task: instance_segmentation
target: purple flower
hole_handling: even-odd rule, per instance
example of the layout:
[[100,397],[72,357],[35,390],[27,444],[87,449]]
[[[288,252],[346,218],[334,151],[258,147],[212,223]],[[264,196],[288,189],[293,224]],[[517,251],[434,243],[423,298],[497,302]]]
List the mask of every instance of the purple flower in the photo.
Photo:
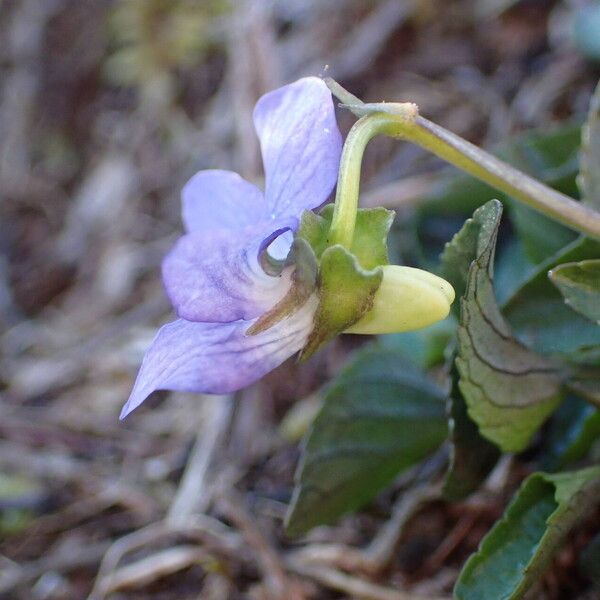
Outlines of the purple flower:
[[254,121],[260,141],[265,173],[265,193],[233,172],[218,170],[200,171],[183,188],[183,221],[187,232],[163,261],[163,276],[166,290],[179,318],[160,329],[144,358],[132,392],[121,413],[121,419],[138,407],[152,391],[161,389],[219,394],[233,392],[254,382],[304,347],[313,325],[313,318],[318,300],[314,294],[296,312],[259,334],[246,336],[247,330],[286,295],[290,288],[292,267],[287,267],[277,276],[268,274],[262,269],[260,257],[268,246],[271,254],[282,253],[283,258],[289,245],[281,242],[297,228],[301,214],[324,203],[336,182],[342,144],[330,92],[320,79],[311,76],[264,95],[255,106]]

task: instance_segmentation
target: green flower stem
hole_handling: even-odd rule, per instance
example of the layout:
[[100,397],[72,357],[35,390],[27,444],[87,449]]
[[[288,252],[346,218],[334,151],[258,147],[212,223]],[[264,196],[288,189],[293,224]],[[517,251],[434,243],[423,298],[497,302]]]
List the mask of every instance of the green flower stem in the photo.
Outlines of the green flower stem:
[[360,179],[362,159],[366,146],[371,139],[377,135],[387,133],[390,126],[390,115],[383,113],[373,113],[358,120],[351,129],[345,141],[341,157],[333,217],[328,237],[328,245],[340,244],[349,249],[353,239],[360,186]]
[[[418,115],[416,108],[411,113],[408,109],[404,112],[400,110],[395,112],[373,112],[359,119],[352,128],[345,143],[341,160],[335,208],[329,238],[329,243],[338,243],[348,247],[352,240],[359,194],[360,168],[365,147],[374,136],[382,134],[412,142],[430,151],[450,163],[566,226],[596,239],[600,239],[600,213],[585,205],[539,182],[456,135]],[[394,105],[401,108],[415,105]]]

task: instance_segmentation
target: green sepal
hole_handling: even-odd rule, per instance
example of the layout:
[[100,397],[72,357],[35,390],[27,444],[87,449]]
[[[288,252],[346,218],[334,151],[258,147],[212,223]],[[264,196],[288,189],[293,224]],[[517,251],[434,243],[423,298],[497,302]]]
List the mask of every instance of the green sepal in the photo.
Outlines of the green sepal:
[[[350,251],[357,259],[362,268],[369,270],[379,266],[389,264],[387,245],[387,237],[395,216],[394,211],[380,207],[368,209],[358,209],[356,219],[355,231]],[[334,206],[330,204],[323,208],[319,215],[307,210],[303,213],[297,235],[305,240],[312,248],[317,258],[320,258],[328,246],[328,235],[332,219]]]
[[361,209],[357,211],[355,232],[350,250],[340,245],[330,246],[328,238],[334,208],[331,204],[324,207],[319,215],[309,211],[304,211],[297,234],[297,238],[305,241],[311,248],[320,264],[317,282],[319,298],[319,304],[315,315],[314,328],[300,357],[305,360],[324,344],[359,320],[372,307],[374,295],[381,283],[383,276],[380,266],[389,264],[387,245],[387,237],[394,218],[394,212],[383,208]]
[[313,330],[301,355],[303,360],[309,357],[324,344],[359,320],[372,306],[374,296],[381,283],[383,276],[383,270],[377,267],[370,270],[364,269],[359,263],[356,256],[340,245],[335,245],[328,248],[322,253],[318,278],[319,304],[316,311]]

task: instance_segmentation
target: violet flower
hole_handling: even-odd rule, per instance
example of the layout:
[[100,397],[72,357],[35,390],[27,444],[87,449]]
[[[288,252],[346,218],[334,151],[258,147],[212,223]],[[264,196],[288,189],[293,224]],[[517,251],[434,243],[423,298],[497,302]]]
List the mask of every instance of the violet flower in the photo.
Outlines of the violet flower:
[[267,247],[284,259],[291,233],[297,229],[302,212],[324,204],[336,182],[342,145],[330,92],[320,79],[311,76],[264,95],[255,106],[254,121],[260,141],[265,173],[265,193],[233,172],[218,170],[199,171],[183,188],[183,220],[187,231],[163,262],[163,276],[166,289],[179,318],[160,329],[144,358],[132,392],[121,413],[121,419],[138,407],[153,391],[161,389],[220,394],[233,392],[254,382],[303,348],[311,331],[318,300],[314,294],[295,312],[258,334],[246,335],[247,330],[286,295],[292,284],[292,267],[287,267],[277,276],[266,274],[259,259]]

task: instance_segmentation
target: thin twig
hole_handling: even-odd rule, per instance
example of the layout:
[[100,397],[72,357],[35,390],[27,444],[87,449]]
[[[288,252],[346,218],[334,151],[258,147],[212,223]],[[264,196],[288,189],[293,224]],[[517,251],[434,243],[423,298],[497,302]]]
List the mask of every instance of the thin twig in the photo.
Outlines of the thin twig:
[[204,562],[210,558],[206,552],[196,546],[183,545],[169,548],[142,559],[132,564],[122,567],[115,572],[107,575],[108,581],[100,581],[99,587],[104,596],[124,588],[142,587],[170,574],[183,570],[195,564]]
[[257,561],[263,573],[267,587],[271,590],[275,598],[279,599],[284,597],[289,600],[303,600],[305,596],[300,585],[291,579],[286,573],[285,567],[276,552],[260,530],[254,518],[248,514],[240,497],[231,490],[222,500],[222,507],[225,511],[228,518],[238,526],[247,542],[256,553]]
[[329,567],[310,564],[293,557],[289,557],[286,563],[291,571],[303,576],[308,577],[330,588],[363,600],[451,600],[447,597],[426,597],[381,586],[347,574]]
[[392,560],[395,548],[407,523],[424,505],[440,497],[440,488],[436,485],[432,486],[428,484],[410,490],[401,495],[400,499],[394,506],[391,519],[384,524],[377,535],[365,549],[359,549],[337,544],[314,544],[306,547],[293,554],[299,559],[311,564],[327,563],[351,572],[358,571],[371,574],[381,572]]
[[99,600],[104,597],[112,585],[112,577],[117,571],[118,565],[126,555],[141,548],[163,540],[168,536],[179,535],[218,543],[220,549],[228,553],[241,551],[242,545],[241,537],[219,521],[206,515],[194,515],[185,522],[174,524],[164,521],[157,522],[138,530],[119,539],[108,548],[100,565],[94,586],[87,600]]
[[174,524],[185,522],[194,512],[203,513],[207,509],[212,497],[212,491],[208,479],[209,470],[222,436],[229,425],[233,408],[233,396],[226,396],[208,397],[204,399],[207,414],[202,428],[198,435],[176,495],[167,514],[167,521]]

